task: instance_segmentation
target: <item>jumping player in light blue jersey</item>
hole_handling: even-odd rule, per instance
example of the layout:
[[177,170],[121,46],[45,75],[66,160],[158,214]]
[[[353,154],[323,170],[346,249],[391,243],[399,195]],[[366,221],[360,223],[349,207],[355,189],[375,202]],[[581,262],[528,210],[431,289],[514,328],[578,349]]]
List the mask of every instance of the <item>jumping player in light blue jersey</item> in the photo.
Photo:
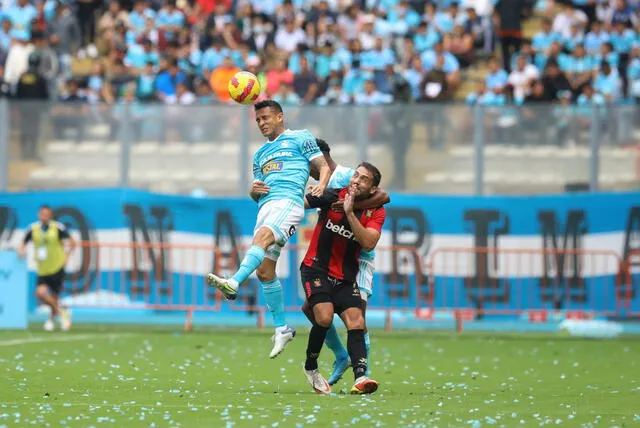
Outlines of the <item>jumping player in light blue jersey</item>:
[[[330,325],[325,342],[334,354],[335,358],[333,365],[333,371],[328,380],[329,385],[333,385],[339,381],[350,364],[348,351],[342,342],[334,324]],[[361,250],[359,260],[359,269],[356,281],[361,293],[363,311],[366,316],[366,307],[368,299],[372,294],[375,252]],[[323,139],[316,139],[317,144],[332,172],[328,188],[341,189],[348,186],[355,171],[354,169],[339,165],[331,158],[329,145]],[[370,198],[357,202],[355,208],[359,210],[377,208],[390,202],[390,196],[382,189],[377,189]],[[301,309],[313,324],[313,314],[306,301]],[[369,335],[365,324],[365,343],[367,354],[369,360],[370,342]],[[315,179],[319,177],[318,173],[312,166],[310,176]],[[334,206],[339,209],[343,201],[339,201]]]
[[227,300],[235,300],[239,286],[255,271],[262,287],[268,308],[271,313],[276,329],[272,337],[273,347],[269,358],[275,358],[295,336],[295,329],[286,323],[282,287],[276,276],[276,264],[281,251],[295,231],[304,216],[304,202],[305,190],[311,167],[320,173],[318,185],[313,187],[311,193],[315,196],[322,195],[330,179],[331,171],[314,138],[307,130],[294,130],[284,129],[284,114],[281,106],[273,100],[267,100],[255,104],[256,122],[262,134],[268,139],[255,154],[253,160],[253,173],[254,179],[250,194],[251,198],[258,203],[259,208],[251,247],[245,255],[236,273],[230,279],[221,278],[213,273],[207,274],[207,282],[221,291]]

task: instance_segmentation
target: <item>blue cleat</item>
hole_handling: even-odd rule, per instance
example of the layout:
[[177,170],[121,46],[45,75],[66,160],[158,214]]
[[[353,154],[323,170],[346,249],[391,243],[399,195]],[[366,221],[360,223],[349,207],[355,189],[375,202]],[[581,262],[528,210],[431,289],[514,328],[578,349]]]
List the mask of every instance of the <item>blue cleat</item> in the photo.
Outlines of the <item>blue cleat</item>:
[[328,380],[329,385],[333,385],[337,383],[342,377],[345,372],[350,366],[350,361],[348,357],[337,357],[333,364],[333,370],[331,375]]

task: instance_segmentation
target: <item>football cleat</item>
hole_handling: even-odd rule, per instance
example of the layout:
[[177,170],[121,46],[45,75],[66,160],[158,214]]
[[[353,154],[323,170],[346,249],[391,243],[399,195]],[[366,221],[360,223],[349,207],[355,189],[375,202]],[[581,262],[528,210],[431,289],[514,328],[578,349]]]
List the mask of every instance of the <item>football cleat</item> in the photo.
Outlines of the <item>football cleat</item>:
[[345,372],[350,366],[350,359],[347,357],[340,358],[336,358],[333,364],[333,370],[331,375],[328,381],[329,385],[333,385],[337,383],[343,376]]
[[237,298],[237,293],[238,285],[233,280],[221,278],[216,275],[212,273],[208,273],[206,277],[207,282],[209,286],[214,287],[221,291],[221,292],[226,299],[232,301]]
[[303,368],[304,373],[309,383],[317,394],[331,394],[331,387],[321,374],[318,369],[312,370],[307,370]]
[[378,389],[379,385],[377,381],[370,379],[365,376],[360,376],[355,382],[350,391],[351,394],[372,394]]
[[53,320],[49,319],[47,319],[43,326],[43,329],[48,332],[54,331],[55,327]]
[[61,309],[60,312],[60,318],[61,330],[64,331],[68,331],[71,327],[72,324],[71,319],[71,310]]
[[292,341],[296,334],[295,328],[287,326],[279,332],[278,329],[272,337],[273,347],[271,352],[268,358],[274,358],[278,356],[284,349],[289,342]]

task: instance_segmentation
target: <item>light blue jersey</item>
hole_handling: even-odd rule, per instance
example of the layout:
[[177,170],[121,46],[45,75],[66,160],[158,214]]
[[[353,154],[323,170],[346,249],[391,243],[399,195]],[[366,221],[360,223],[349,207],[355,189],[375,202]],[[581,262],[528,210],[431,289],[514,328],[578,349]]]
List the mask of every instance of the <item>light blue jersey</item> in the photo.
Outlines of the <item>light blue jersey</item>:
[[308,130],[291,130],[287,129],[273,141],[268,141],[254,154],[253,163],[253,179],[262,181],[270,187],[269,193],[259,198],[259,208],[269,201],[276,200],[289,199],[304,207],[304,191],[309,177],[310,165],[311,160],[322,155],[316,143],[315,137]]
[[[330,188],[337,188],[341,189],[349,186],[351,178],[355,172],[355,170],[344,166],[338,165],[332,174],[327,187]],[[366,251],[361,248],[360,255],[360,260],[367,261],[373,263],[375,256],[375,251]]]

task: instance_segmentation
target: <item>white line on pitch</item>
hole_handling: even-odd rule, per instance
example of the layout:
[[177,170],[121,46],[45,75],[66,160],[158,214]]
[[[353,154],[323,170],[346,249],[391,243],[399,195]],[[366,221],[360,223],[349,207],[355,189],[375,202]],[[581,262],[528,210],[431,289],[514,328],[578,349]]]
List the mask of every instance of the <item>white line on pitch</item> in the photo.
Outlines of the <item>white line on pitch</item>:
[[[0,347],[5,346],[10,346],[34,343],[61,342],[66,342],[79,341],[93,339],[100,339],[104,336],[98,336],[95,334],[83,334],[81,335],[58,336],[44,337],[33,337],[0,341]],[[105,337],[111,339],[120,337],[131,336],[131,334],[110,334]]]

